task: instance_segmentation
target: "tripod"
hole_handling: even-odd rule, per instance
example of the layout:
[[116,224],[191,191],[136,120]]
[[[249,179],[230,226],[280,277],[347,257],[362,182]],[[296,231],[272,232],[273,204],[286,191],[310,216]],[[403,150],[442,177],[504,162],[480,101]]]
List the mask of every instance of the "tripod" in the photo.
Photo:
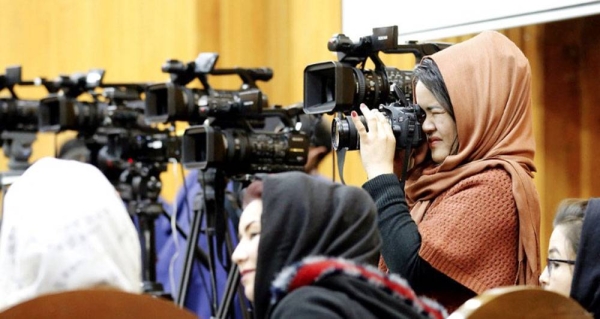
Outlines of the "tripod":
[[155,296],[167,299],[171,299],[170,295],[164,292],[162,284],[156,281],[156,257],[155,224],[156,219],[163,214],[163,209],[162,205],[158,200],[162,186],[160,179],[160,174],[166,170],[166,164],[162,163],[152,163],[134,162],[131,166],[124,171],[121,175],[118,188],[122,199],[127,202],[130,215],[138,217],[140,243],[142,248],[142,276],[143,292]]
[[8,188],[29,166],[29,159],[32,153],[32,149],[31,147],[36,138],[36,132],[30,132],[6,131],[2,133],[1,138],[3,142],[2,148],[5,156],[9,158],[8,166],[9,170],[5,172],[0,173],[0,183],[2,190],[2,194],[4,194]]
[[[195,196],[193,207],[194,213],[186,246],[185,258],[180,280],[179,290],[175,301],[180,307],[184,306],[188,292],[193,262],[193,250],[196,246],[203,217],[206,212],[205,225],[205,233],[207,240],[209,261],[208,266],[211,277],[212,296],[211,301],[211,312],[214,318],[228,318],[234,295],[235,289],[239,288],[237,292],[244,318],[250,318],[250,314],[247,312],[241,287],[238,287],[239,277],[239,272],[236,265],[230,266],[228,270],[227,284],[220,305],[218,301],[218,287],[217,289],[215,254],[222,261],[222,251],[220,247],[225,244],[228,256],[233,252],[233,245],[228,230],[227,224],[229,219],[223,205],[225,198],[226,179],[223,171],[215,168],[211,168],[204,171],[198,171],[198,181],[202,188]],[[216,241],[217,249],[214,248]]]

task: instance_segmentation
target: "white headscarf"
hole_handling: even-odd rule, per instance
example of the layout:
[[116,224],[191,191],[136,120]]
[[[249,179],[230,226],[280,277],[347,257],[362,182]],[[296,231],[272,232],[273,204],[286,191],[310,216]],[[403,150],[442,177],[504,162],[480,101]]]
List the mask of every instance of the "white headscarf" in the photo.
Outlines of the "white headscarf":
[[101,285],[109,286],[129,292],[139,293],[141,289],[141,248],[135,227],[115,189],[100,171],[95,166],[70,160],[44,158],[37,161],[11,185],[5,197],[3,218],[0,230],[0,311],[43,294],[72,290],[90,288]]

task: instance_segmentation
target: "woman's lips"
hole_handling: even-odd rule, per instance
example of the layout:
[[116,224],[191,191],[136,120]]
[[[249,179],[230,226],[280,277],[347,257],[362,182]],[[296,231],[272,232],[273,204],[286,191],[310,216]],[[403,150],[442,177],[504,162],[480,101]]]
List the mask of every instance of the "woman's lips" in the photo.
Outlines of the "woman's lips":
[[432,138],[428,140],[428,145],[429,143],[430,148],[433,147],[434,147],[441,142],[441,139],[437,138]]
[[247,274],[253,273],[254,271],[254,269],[248,269],[246,270],[242,270],[240,273],[243,279]]

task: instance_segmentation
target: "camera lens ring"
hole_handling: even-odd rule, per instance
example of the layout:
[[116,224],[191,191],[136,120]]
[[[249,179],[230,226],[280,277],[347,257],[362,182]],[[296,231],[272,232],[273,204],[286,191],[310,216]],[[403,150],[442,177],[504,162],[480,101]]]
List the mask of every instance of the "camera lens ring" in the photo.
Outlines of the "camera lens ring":
[[[332,146],[334,150],[338,150],[342,148],[345,148],[349,150],[358,150],[360,146],[359,134],[353,122],[347,117],[343,117],[339,118],[335,117],[332,122],[331,132],[332,138]],[[360,116],[361,121],[366,127],[366,121],[363,116]]]
[[355,83],[357,86],[356,90],[357,98],[353,101],[356,101],[354,105],[356,107],[357,107],[364,101],[366,93],[366,83],[365,76],[361,71],[361,70],[357,68],[352,68],[353,71],[355,79]]
[[340,130],[341,131],[343,130],[343,126],[340,120],[342,119],[336,117],[336,118],[333,119],[331,127],[332,145],[333,149],[337,151],[339,147],[341,142]]

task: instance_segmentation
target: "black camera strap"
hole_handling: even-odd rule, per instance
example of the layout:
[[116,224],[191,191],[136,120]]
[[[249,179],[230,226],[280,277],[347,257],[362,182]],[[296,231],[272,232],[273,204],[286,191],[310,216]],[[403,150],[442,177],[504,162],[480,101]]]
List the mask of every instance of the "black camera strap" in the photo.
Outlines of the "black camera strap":
[[407,173],[408,167],[410,163],[411,152],[412,150],[412,145],[409,143],[406,147],[404,153],[405,151],[405,154],[403,164],[402,174],[400,180],[401,182],[405,182],[407,177]]
[[342,185],[346,185],[343,175],[343,170],[347,148],[341,148],[336,151],[337,157],[338,171]]

